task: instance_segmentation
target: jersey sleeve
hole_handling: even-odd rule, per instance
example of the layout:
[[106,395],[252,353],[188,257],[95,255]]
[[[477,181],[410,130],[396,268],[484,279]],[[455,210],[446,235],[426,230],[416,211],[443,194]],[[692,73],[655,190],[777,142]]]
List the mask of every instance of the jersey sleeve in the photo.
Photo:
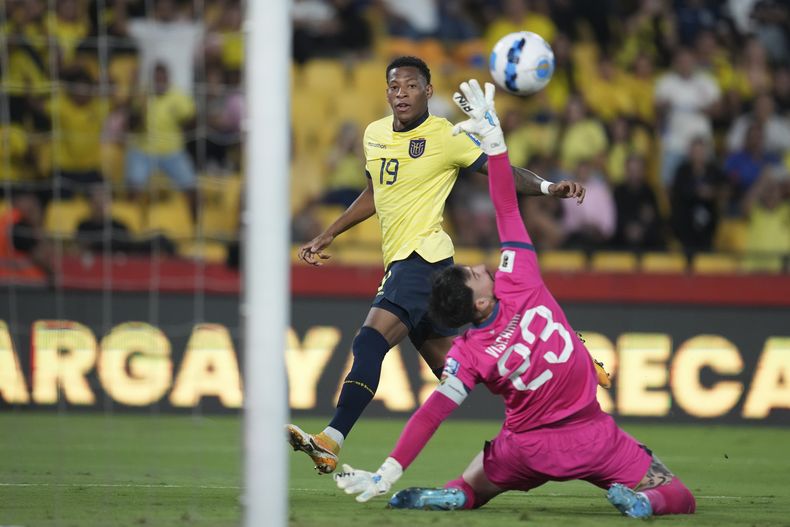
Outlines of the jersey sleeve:
[[398,461],[405,470],[419,454],[441,424],[465,399],[473,386],[477,383],[473,361],[467,359],[461,347],[454,345],[448,353],[440,384],[419,409],[410,418],[390,456]]
[[476,171],[480,169],[487,159],[486,155],[481,151],[478,141],[470,135],[463,133],[453,136],[451,128],[448,128],[448,138],[445,145],[445,150],[448,162],[452,166],[458,167],[467,171]]
[[495,289],[496,294],[506,294],[537,286],[541,281],[536,252],[522,219],[518,206],[518,199],[508,156],[504,153],[489,158],[489,190],[495,209],[497,225],[501,244],[501,253],[500,264],[496,274]]

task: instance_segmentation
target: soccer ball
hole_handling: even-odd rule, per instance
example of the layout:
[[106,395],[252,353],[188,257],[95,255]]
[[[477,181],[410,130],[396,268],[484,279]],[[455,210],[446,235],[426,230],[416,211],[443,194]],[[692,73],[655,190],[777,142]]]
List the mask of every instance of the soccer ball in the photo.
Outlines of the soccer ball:
[[501,38],[494,47],[490,57],[489,66],[490,72],[495,82],[502,88],[513,94],[522,95],[528,95],[539,91],[545,87],[551,79],[554,69],[554,54],[549,44],[540,35],[530,32],[522,31],[509,34]]

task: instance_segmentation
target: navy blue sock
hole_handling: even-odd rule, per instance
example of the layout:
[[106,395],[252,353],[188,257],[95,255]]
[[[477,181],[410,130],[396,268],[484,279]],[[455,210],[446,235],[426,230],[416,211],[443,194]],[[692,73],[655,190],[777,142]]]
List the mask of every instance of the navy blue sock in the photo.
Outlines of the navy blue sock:
[[338,401],[335,415],[329,425],[342,433],[345,438],[366,407],[373,398],[377,389],[380,378],[381,366],[384,358],[390,347],[389,343],[379,332],[372,328],[363,326],[351,345],[354,358],[352,367],[344,382]]

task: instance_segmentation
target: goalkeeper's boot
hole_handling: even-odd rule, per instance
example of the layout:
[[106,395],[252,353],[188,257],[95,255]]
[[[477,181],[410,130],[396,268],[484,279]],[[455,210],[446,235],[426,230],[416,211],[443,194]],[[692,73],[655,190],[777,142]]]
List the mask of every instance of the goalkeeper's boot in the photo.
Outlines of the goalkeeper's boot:
[[460,489],[454,488],[426,488],[412,487],[399,491],[393,495],[389,502],[389,508],[408,509],[435,510],[450,510],[463,509],[467,499],[464,493]]
[[607,371],[605,370],[603,362],[597,360],[593,358],[593,362],[595,367],[598,382],[599,386],[607,389],[611,388],[611,380],[609,375]]
[[337,465],[340,448],[336,442],[324,434],[323,432],[315,435],[309,434],[305,432],[297,426],[289,423],[286,427],[288,441],[295,451],[300,451],[304,452],[312,459],[315,464],[315,469],[321,474],[327,474],[333,472]]
[[608,489],[607,496],[608,501],[624,515],[635,518],[649,518],[652,514],[652,507],[645,493],[637,492],[619,483],[615,483]]

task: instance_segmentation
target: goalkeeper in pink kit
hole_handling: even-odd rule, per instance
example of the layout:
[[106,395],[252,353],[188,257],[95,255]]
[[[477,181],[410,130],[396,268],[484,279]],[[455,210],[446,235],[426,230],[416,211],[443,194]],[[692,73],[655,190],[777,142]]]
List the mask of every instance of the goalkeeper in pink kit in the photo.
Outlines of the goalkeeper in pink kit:
[[457,338],[447,356],[441,383],[406,425],[392,453],[374,474],[347,466],[335,478],[338,486],[361,502],[387,493],[424,447],[440,424],[461,404],[474,386],[481,383],[506,401],[506,417],[501,431],[472,462],[459,478],[446,484],[445,488],[407,488],[396,493],[389,502],[393,508],[448,509],[478,508],[500,493],[510,490],[528,491],[549,481],[584,480],[607,490],[607,499],[625,515],[642,518],[654,515],[694,513],[696,503],[690,491],[652,452],[618,427],[610,416],[601,410],[596,398],[597,374],[586,349],[569,324],[563,312],[541,279],[535,252],[521,218],[503,135],[493,106],[494,86],[486,83],[485,95],[476,80],[461,84],[463,95],[456,93],[453,99],[470,118],[456,126],[454,133],[468,132],[479,137],[483,151],[489,156],[489,184],[501,242],[501,261],[494,277],[482,265],[470,267],[456,265],[442,270],[434,279],[430,304],[431,313],[450,328],[472,323],[473,327]]

